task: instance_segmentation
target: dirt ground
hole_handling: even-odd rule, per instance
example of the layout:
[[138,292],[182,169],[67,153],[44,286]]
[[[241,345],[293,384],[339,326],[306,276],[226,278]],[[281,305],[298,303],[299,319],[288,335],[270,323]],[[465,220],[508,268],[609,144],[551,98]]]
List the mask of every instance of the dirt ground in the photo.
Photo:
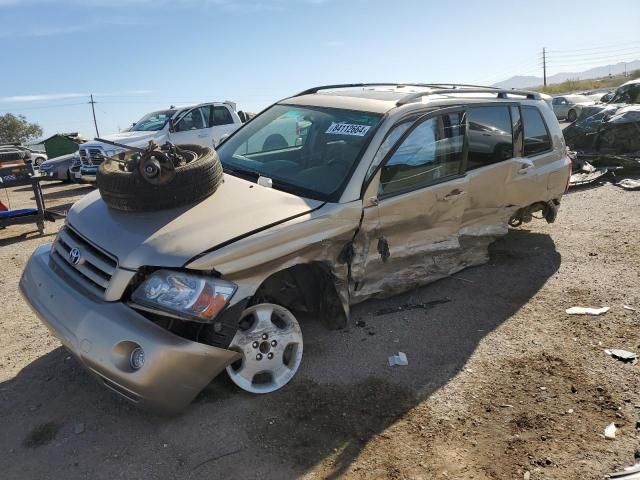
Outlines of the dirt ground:
[[[314,319],[304,320],[305,352],[302,367],[294,381],[279,392],[262,397],[243,393],[222,374],[179,417],[158,417],[135,408],[97,384],[42,326],[17,293],[18,278],[33,248],[51,240],[60,223],[50,224],[48,235],[40,236],[29,225],[0,231],[0,303],[0,479],[205,479],[226,478],[505,479],[554,479],[599,479],[631,462],[640,444],[640,365],[625,364],[604,354],[605,347],[640,352],[640,194],[608,185],[566,194],[556,224],[536,221],[510,233],[492,246],[490,263],[386,301],[369,301],[354,308],[352,325],[343,331],[327,331]],[[90,190],[85,186],[45,185],[45,200],[52,205],[67,205]],[[564,310],[571,306],[608,306],[612,309],[602,317],[568,316]],[[14,207],[29,205],[30,192],[24,187],[8,191]],[[386,357],[401,350],[407,354],[409,366],[388,367]],[[619,428],[615,440],[604,439],[604,428],[613,421]],[[623,304],[638,307],[638,312],[623,309]]]

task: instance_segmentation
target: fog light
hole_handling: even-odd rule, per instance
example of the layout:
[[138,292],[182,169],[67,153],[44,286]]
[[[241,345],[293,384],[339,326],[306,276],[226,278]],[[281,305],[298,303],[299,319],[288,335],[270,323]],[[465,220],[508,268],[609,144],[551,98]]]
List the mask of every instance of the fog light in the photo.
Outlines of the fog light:
[[144,364],[145,358],[144,350],[140,347],[136,347],[131,353],[130,358],[130,364],[132,369],[137,370],[141,368]]

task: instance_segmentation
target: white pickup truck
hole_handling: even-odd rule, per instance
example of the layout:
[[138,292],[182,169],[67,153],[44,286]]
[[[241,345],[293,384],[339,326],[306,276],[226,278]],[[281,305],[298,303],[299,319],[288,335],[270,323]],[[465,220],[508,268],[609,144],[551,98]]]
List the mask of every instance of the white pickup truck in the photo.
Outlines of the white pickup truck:
[[[243,122],[237,112],[235,103],[227,101],[177,107],[151,112],[143,117],[126,131],[101,137],[107,140],[136,147],[145,147],[152,139],[156,144],[161,145],[168,141],[175,144],[197,144],[215,147],[220,141],[223,136],[233,132],[241,126]],[[97,141],[90,141],[79,146],[80,168],[75,174],[75,181],[87,182],[91,183],[95,182],[98,167],[103,160],[103,155],[111,156],[120,153],[123,149]]]

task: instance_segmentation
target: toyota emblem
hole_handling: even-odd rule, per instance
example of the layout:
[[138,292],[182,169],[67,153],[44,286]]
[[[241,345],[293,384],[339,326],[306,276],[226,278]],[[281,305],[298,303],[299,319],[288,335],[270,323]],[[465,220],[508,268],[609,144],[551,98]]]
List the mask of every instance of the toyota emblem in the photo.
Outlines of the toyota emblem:
[[81,258],[81,253],[79,249],[75,247],[74,247],[69,251],[68,256],[69,260],[71,264],[76,265],[80,262]]

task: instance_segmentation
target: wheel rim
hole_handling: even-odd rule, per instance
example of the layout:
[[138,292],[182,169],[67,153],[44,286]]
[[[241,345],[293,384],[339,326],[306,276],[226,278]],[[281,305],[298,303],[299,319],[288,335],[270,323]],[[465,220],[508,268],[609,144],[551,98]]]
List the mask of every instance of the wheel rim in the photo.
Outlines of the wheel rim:
[[254,393],[269,393],[281,388],[291,380],[300,366],[303,350],[303,340],[299,324],[293,314],[283,307],[275,304],[260,304],[251,307],[244,311],[239,322],[239,328],[230,344],[229,349],[241,352],[242,358],[227,367],[227,372],[232,381],[243,390]]

